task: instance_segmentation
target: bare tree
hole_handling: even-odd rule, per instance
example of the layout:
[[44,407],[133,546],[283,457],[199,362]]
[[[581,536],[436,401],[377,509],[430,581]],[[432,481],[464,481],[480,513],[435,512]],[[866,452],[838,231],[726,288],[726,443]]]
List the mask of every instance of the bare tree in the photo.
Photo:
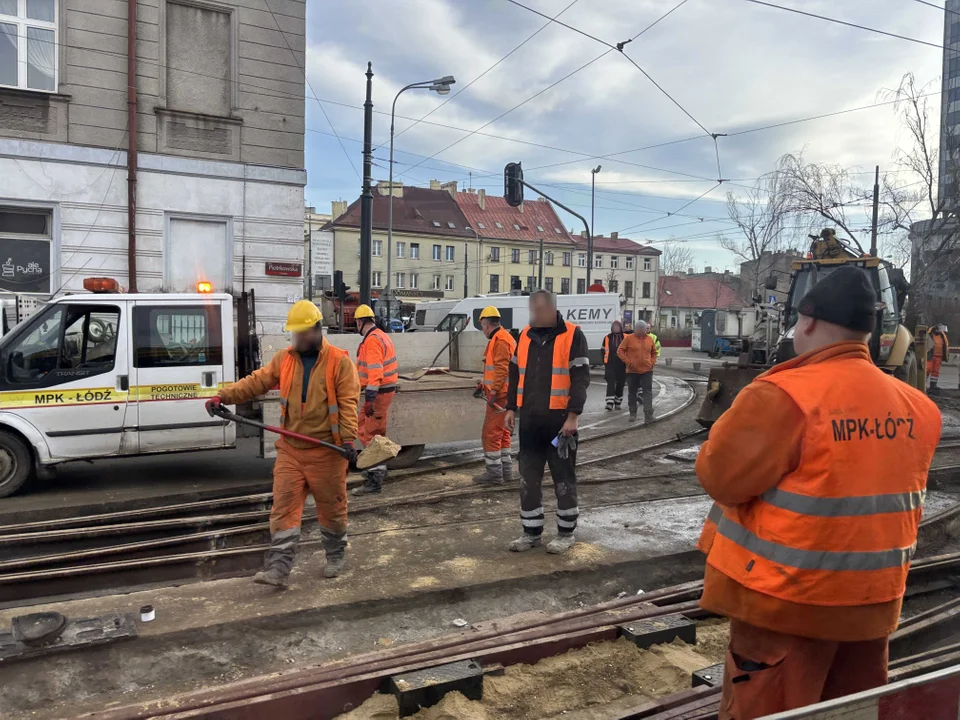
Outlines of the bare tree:
[[670,240],[664,245],[660,259],[659,267],[661,275],[676,275],[682,272],[686,272],[690,268],[694,266],[694,252],[688,247],[683,245],[678,241]]
[[791,197],[783,175],[777,170],[760,177],[752,187],[742,194],[727,193],[727,213],[739,232],[737,237],[718,236],[720,246],[734,255],[747,265],[748,277],[742,277],[744,297],[751,297],[760,288],[762,281],[771,271],[776,259],[774,255],[783,249],[788,232],[787,221],[791,215]]

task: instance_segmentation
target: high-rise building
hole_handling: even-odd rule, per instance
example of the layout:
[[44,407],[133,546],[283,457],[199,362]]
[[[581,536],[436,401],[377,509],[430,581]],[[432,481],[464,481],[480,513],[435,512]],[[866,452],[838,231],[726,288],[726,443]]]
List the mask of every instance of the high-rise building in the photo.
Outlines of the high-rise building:
[[951,174],[951,167],[956,167],[958,152],[960,148],[960,0],[946,0],[944,16],[943,60],[942,83],[939,190],[941,202],[955,194],[952,190],[954,180]]

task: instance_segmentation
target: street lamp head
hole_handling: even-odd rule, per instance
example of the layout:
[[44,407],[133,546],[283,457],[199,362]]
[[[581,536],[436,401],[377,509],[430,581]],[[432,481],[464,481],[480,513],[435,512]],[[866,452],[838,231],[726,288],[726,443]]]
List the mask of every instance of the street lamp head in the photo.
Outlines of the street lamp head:
[[447,85],[441,85],[435,84],[429,88],[434,91],[440,95],[448,95],[450,92],[450,87]]
[[433,81],[429,89],[434,91],[441,95],[447,95],[450,91],[450,86],[456,83],[454,76],[444,76]]
[[602,166],[600,165],[599,164],[596,168],[591,171],[594,174],[596,174],[600,172]]

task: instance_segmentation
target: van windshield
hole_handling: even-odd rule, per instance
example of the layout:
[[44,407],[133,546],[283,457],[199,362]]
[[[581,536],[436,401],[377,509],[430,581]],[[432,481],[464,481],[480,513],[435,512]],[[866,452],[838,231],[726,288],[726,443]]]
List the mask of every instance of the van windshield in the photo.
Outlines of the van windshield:
[[462,328],[466,321],[467,317],[465,314],[452,314],[452,313],[445,316],[436,327],[436,331],[456,331]]

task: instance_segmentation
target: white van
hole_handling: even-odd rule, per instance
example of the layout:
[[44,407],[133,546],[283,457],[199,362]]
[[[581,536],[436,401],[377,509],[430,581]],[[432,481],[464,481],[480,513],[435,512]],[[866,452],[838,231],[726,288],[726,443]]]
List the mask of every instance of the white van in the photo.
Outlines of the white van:
[[[564,319],[581,327],[587,340],[591,364],[597,365],[602,364],[602,340],[610,331],[611,322],[622,319],[619,297],[616,293],[588,293],[576,295],[556,295],[558,309]],[[528,295],[499,295],[489,297],[479,296],[460,300],[436,326],[436,331],[455,331],[470,319],[465,332],[480,330],[479,315],[483,308],[492,305],[499,310],[503,326],[517,335],[529,322]]]
[[408,332],[419,331],[434,331],[439,322],[461,301],[456,299],[417,302],[413,317],[407,329]]

